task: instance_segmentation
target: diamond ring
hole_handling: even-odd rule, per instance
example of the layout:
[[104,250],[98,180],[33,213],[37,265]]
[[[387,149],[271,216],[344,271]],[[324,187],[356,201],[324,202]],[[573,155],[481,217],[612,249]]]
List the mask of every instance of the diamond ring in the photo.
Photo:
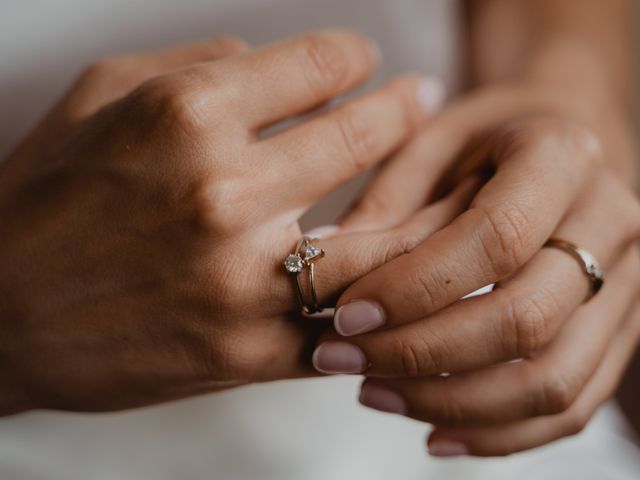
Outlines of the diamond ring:
[[[290,274],[295,275],[296,288],[298,299],[304,313],[308,314],[321,312],[323,310],[318,301],[315,283],[315,271],[314,264],[325,256],[325,251],[313,243],[319,239],[313,239],[307,236],[303,236],[299,242],[294,252],[288,255],[283,263],[285,270]],[[306,285],[310,295],[306,295],[300,276],[306,270]]]
[[604,272],[594,256],[588,251],[571,242],[556,238],[550,238],[544,245],[544,247],[550,247],[559,249],[565,251],[578,261],[583,272],[588,277],[590,284],[590,291],[589,295],[585,301],[590,299],[600,290],[604,283]]

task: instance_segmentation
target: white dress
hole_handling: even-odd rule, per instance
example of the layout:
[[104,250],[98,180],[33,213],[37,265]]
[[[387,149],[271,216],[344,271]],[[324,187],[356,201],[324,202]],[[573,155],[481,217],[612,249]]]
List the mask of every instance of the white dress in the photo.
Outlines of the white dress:
[[[257,385],[161,406],[114,414],[88,415],[40,412],[0,419],[0,480],[192,480],[208,478],[230,480],[361,480],[446,478],[457,479],[635,479],[640,478],[640,451],[626,438],[626,425],[613,403],[604,407],[583,434],[534,451],[504,459],[468,459],[436,460],[425,455],[425,424],[359,407],[356,401],[359,377],[335,377]],[[457,3],[449,0],[61,0],[4,0],[0,8],[0,99],[2,123],[0,130],[0,155],[1,159],[90,59],[116,52],[152,48],[229,33],[240,35],[255,44],[314,28],[337,25],[354,27],[377,39],[383,50],[383,66],[373,84],[406,70],[439,74],[455,91],[458,67]],[[353,183],[313,211],[308,224],[329,222],[354,189]]]

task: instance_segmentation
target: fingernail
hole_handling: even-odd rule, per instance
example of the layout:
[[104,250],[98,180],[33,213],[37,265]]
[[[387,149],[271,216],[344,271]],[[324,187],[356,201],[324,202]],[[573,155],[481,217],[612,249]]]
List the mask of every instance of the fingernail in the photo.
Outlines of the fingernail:
[[367,367],[368,363],[364,354],[359,348],[351,344],[343,342],[325,342],[318,346],[314,352],[312,358],[313,367],[320,372],[330,374],[349,374],[362,373]]
[[380,411],[399,414],[406,415],[408,409],[405,401],[398,393],[386,388],[368,384],[362,386],[359,398],[359,402],[363,405]]
[[454,456],[465,455],[469,453],[469,451],[466,445],[462,443],[453,441],[447,441],[443,440],[441,441],[435,441],[429,444],[429,453],[434,456],[441,457],[449,457]]
[[334,327],[339,334],[345,336],[350,336],[370,331],[384,324],[385,322],[385,316],[383,308],[376,302],[365,300],[357,300],[348,303],[340,307],[336,312],[334,318]]
[[326,238],[333,235],[341,228],[337,225],[325,225],[319,226],[308,231],[303,234],[312,238],[316,238],[320,239],[322,238]]
[[420,82],[417,88],[417,99],[425,114],[429,115],[433,115],[439,112],[445,103],[446,97],[446,89],[442,81],[436,77],[424,77]]

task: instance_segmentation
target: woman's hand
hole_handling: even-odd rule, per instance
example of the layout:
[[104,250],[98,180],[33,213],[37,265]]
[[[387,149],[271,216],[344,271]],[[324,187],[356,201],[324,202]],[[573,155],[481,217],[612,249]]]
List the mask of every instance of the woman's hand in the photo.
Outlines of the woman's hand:
[[[375,229],[396,224],[433,196],[437,184],[459,156],[465,161],[457,170],[458,178],[479,162],[493,167],[497,172],[474,199],[470,209],[412,251],[377,270],[352,286],[340,299],[335,328],[343,334],[356,334],[346,342],[321,345],[315,354],[316,366],[326,370],[358,370],[370,366],[360,399],[366,404],[431,422],[437,425],[428,442],[435,455],[461,454],[500,455],[534,447],[580,430],[600,403],[611,396],[639,339],[640,325],[638,298],[640,263],[634,243],[640,233],[640,209],[630,186],[637,173],[637,157],[633,147],[629,107],[633,94],[632,2],[625,0],[599,1],[539,0],[535,2],[500,0],[467,0],[466,5],[469,82],[477,89],[457,102],[387,166],[342,226],[347,230]],[[606,285],[595,298],[583,305],[590,284],[567,252],[540,247],[551,235],[567,239],[591,251],[606,267]],[[460,297],[483,285],[498,281],[498,288],[490,294],[460,301]],[[358,335],[377,326],[380,332]]]
[[[537,446],[580,430],[598,406],[613,393],[640,336],[640,259],[634,242],[640,235],[640,207],[629,184],[634,158],[625,139],[622,118],[608,116],[605,125],[582,126],[563,106],[569,97],[554,97],[551,89],[525,84],[480,90],[450,107],[389,163],[343,224],[345,230],[354,231],[394,225],[432,196],[444,170],[460,153],[477,166],[490,164],[496,171],[475,197],[467,211],[405,255],[392,260],[353,284],[340,298],[335,319],[336,333],[325,336],[313,355],[316,369],[328,373],[364,373],[368,378],[362,387],[361,402],[372,407],[407,415],[436,425],[428,443],[433,454],[501,455]],[[606,269],[606,283],[596,297],[584,304],[591,286],[575,258],[563,251],[541,247],[550,236],[569,240],[593,253]],[[463,296],[495,281],[498,286],[490,294],[460,300]]]
[[[323,195],[392,152],[426,116],[418,97],[420,78],[403,77],[380,89],[262,140],[257,135],[265,127],[315,107],[366,80],[376,63],[367,41],[347,31],[329,31],[306,35],[251,51],[233,38],[150,54],[121,56],[97,63],[0,169],[0,408],[4,414],[37,407],[82,410],[107,410],[142,405],[246,383],[311,374],[304,354],[322,323],[297,318],[294,287],[281,262],[301,237],[297,218]],[[464,208],[474,187],[470,184],[398,228],[373,235],[355,234],[323,242],[328,255],[317,267],[320,299],[327,302],[356,278],[413,246]]]

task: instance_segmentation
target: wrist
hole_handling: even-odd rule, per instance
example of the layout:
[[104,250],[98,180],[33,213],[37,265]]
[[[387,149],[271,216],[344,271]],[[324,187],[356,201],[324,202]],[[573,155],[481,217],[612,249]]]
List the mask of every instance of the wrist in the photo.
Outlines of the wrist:
[[573,48],[569,45],[554,44],[558,46],[541,50],[520,67],[518,71],[505,77],[500,81],[487,83],[481,90],[494,91],[504,90],[512,92],[513,102],[520,103],[522,114],[552,114],[578,123],[590,129],[601,139],[604,149],[604,161],[620,176],[628,182],[634,182],[638,175],[635,143],[633,137],[633,118],[627,104],[621,103],[618,89],[612,77],[600,74],[599,70],[604,68],[598,57],[588,53],[578,52],[582,47]]
[[627,84],[616,75],[606,60],[598,50],[590,47],[588,43],[578,39],[564,38],[549,41],[533,50],[527,61],[513,75],[515,79],[531,84],[553,96],[553,102],[584,119],[590,119],[607,112],[615,112],[626,117],[631,113]]
[[627,182],[636,183],[638,175],[638,164],[636,158],[636,147],[633,135],[634,131],[633,118],[629,111],[616,101],[610,90],[603,86],[598,87],[596,83],[587,80],[581,84],[577,79],[570,81],[550,75],[535,73],[519,79],[517,85],[530,100],[532,112],[539,111],[550,113],[569,119],[587,127],[599,137],[603,146],[603,161],[617,174]]

